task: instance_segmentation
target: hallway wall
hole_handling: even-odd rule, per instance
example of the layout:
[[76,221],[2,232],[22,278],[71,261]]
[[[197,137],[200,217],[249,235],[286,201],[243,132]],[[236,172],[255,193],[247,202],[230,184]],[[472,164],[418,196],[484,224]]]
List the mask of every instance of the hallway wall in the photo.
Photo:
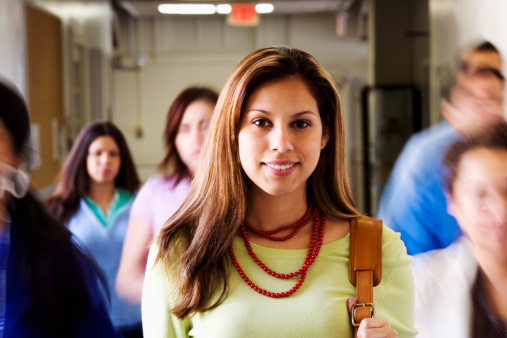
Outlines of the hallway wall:
[[25,32],[23,2],[19,1],[0,0],[0,43],[2,47],[0,54],[0,76],[4,77],[12,81],[20,90],[24,94],[26,94],[26,87],[25,40],[24,41]]
[[[34,170],[31,182],[36,190],[52,184],[71,144],[71,141],[81,126],[94,117],[107,117],[107,108],[111,106],[110,81],[110,60],[113,52],[112,37],[112,9],[109,0],[0,0],[0,41],[2,48],[0,55],[0,75],[12,81],[24,95],[29,106],[36,104],[39,113],[31,106],[32,130],[40,132],[33,134],[34,147],[40,151],[34,162]],[[27,21],[25,6],[54,18],[58,27],[53,32],[52,38],[38,36],[37,29],[44,29],[37,24],[33,27],[26,28]],[[52,85],[42,71],[56,72],[64,85]],[[61,41],[60,48],[50,44],[53,38]],[[26,53],[32,46],[34,51],[39,50],[43,52],[34,52],[28,59]],[[33,39],[27,39],[26,32],[32,32]],[[45,95],[47,89],[51,89],[53,96]],[[31,65],[32,72],[28,72],[28,64]],[[50,53],[51,45],[54,51]]]
[[[261,18],[261,25],[257,27],[232,27],[227,25],[224,16],[189,18],[176,17],[140,19],[135,22],[134,39],[123,36],[123,53],[121,57],[126,69],[115,68],[113,82],[115,103],[113,120],[124,131],[143,179],[155,172],[157,165],[163,156],[162,134],[168,108],[175,96],[184,88],[191,85],[206,85],[220,91],[228,76],[238,62],[251,51],[263,46],[279,44],[300,48],[313,54],[330,72],[338,83],[342,85],[343,101],[354,98],[345,88],[352,80],[366,82],[367,72],[368,44],[352,35],[338,38],[335,33],[335,14],[307,14],[287,16],[266,16]],[[359,113],[353,103],[344,103],[350,123],[358,123],[354,119]],[[139,57],[144,57],[147,63],[144,67],[131,68]],[[348,133],[349,138],[360,138],[356,133]],[[142,137],[135,136],[137,131],[144,131]],[[351,140],[348,144],[352,146],[358,143]]]
[[[153,172],[163,153],[161,136],[163,123],[168,106],[179,90],[186,86],[196,84],[209,85],[219,90],[223,84],[227,75],[241,58],[253,49],[265,45],[281,43],[304,49],[315,55],[331,72],[341,86],[349,132],[347,143],[349,157],[355,153],[357,144],[353,136],[358,134],[357,108],[358,96],[350,87],[359,88],[366,80],[368,48],[365,43],[349,37],[341,38],[334,35],[335,22],[333,15],[299,15],[262,18],[265,25],[258,28],[230,28],[215,19],[140,19],[134,30],[134,45],[123,43],[119,50],[113,50],[112,9],[109,0],[30,0],[22,1],[0,0],[0,40],[4,48],[0,54],[0,74],[14,81],[23,93],[28,95],[26,87],[25,36],[23,2],[34,4],[58,16],[63,22],[64,115],[67,119],[75,109],[72,97],[74,90],[73,62],[79,55],[74,47],[78,46],[85,56],[92,50],[102,53],[99,61],[102,72],[102,117],[112,116],[126,134],[144,179]],[[430,34],[431,124],[441,119],[439,105],[441,89],[450,81],[452,67],[457,51],[471,41],[480,37],[489,39],[499,47],[503,54],[507,56],[507,21],[502,17],[507,11],[507,3],[503,0],[429,0]],[[84,82],[81,105],[84,124],[92,117],[90,102],[90,57],[84,57],[80,62]],[[119,55],[131,57],[147,56],[147,65],[139,71],[120,69],[111,70],[111,58]],[[353,159],[349,171],[353,172],[362,165]],[[144,138],[135,137],[139,126],[144,130]]]

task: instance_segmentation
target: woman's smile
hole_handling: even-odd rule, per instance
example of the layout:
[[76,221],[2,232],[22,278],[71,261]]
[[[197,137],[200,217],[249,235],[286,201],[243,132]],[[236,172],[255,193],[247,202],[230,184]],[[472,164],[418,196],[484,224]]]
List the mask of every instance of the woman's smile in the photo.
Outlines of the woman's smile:
[[327,131],[323,127],[317,103],[304,82],[296,77],[290,77],[256,89],[247,101],[241,122],[239,134],[239,151],[242,168],[254,186],[265,193],[275,196],[287,195],[296,193],[305,196],[306,182],[318,164],[321,150],[326,146],[329,137]]
[[272,162],[268,162],[262,163],[273,175],[280,176],[287,176],[291,174],[296,170],[298,163],[299,162],[281,161],[274,161]]

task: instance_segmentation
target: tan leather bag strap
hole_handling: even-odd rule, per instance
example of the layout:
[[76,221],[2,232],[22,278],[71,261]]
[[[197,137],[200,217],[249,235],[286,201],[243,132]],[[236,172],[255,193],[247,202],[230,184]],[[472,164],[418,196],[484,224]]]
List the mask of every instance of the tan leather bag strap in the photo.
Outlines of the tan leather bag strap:
[[380,283],[382,276],[382,221],[366,216],[361,216],[351,220],[350,237],[350,281],[356,288],[356,303],[352,309],[351,318],[352,324],[355,328],[354,337],[356,337],[358,327],[362,319],[367,318],[372,318],[374,313],[373,296],[373,287]]

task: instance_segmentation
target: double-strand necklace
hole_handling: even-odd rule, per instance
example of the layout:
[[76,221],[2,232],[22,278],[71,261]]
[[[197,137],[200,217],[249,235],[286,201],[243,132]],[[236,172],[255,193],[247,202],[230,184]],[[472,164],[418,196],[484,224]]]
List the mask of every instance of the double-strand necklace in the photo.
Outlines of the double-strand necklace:
[[[248,278],[239,264],[235,256],[233,249],[232,244],[228,248],[233,264],[243,280],[254,290],[261,294],[274,298],[281,298],[290,296],[298,290],[304,282],[308,269],[315,260],[321,248],[323,240],[325,225],[325,214],[317,208],[314,209],[310,203],[308,209],[302,219],[292,225],[284,226],[274,230],[268,231],[263,231],[253,228],[245,219],[241,226],[241,234],[248,252],[256,264],[268,274],[276,278],[282,279],[299,278],[295,285],[289,291],[277,293],[268,291],[259,287]],[[314,222],[312,236],[309,248],[302,267],[296,271],[286,274],[282,273],[278,273],[266,266],[254,253],[247,235],[247,231],[254,233],[274,241],[284,241],[291,238],[301,229],[313,220]],[[276,237],[271,235],[290,229],[294,229],[289,235],[282,237]]]

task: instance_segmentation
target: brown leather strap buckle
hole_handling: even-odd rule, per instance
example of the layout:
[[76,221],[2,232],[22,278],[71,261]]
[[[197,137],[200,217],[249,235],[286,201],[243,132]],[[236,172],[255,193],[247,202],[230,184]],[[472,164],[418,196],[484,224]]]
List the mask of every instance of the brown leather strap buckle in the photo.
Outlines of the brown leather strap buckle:
[[370,307],[370,317],[368,318],[373,318],[374,312],[374,304],[372,303],[357,303],[353,305],[351,311],[351,322],[354,328],[355,327],[359,327],[360,323],[360,321],[358,322],[355,321],[356,313],[356,308],[359,307]]

